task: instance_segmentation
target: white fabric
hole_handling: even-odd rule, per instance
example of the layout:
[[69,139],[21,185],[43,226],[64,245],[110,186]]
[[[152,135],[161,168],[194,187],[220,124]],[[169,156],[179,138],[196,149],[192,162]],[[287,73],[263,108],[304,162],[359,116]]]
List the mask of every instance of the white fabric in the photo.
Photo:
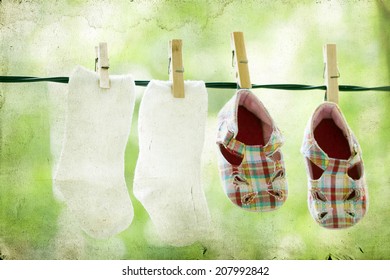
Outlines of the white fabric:
[[130,224],[133,218],[133,208],[129,196],[124,177],[124,154],[130,130],[135,101],[135,85],[132,77],[128,75],[124,76],[110,76],[111,89],[100,89],[97,74],[82,67],[77,67],[71,75],[68,90],[68,104],[64,143],[54,180],[54,189],[59,192],[74,215],[80,226],[86,233],[95,238],[108,238],[126,229]]
[[209,213],[201,181],[201,158],[204,142],[207,113],[207,93],[204,82],[198,81],[185,81],[185,98],[174,98],[171,92],[171,81],[150,81],[140,105],[138,124],[139,142],[139,156],[136,167],[133,188],[134,194],[147,210],[160,238],[164,242],[174,246],[184,246],[200,240],[207,232],[209,225]]
[[[50,143],[52,166],[52,173],[54,174],[57,170],[60,157],[63,145],[65,132],[67,107],[67,96],[68,86],[65,84],[53,83],[49,83],[48,86],[49,93],[48,96],[50,103]],[[53,181],[52,187],[54,196],[58,201],[64,202],[65,200],[62,195],[57,188]]]

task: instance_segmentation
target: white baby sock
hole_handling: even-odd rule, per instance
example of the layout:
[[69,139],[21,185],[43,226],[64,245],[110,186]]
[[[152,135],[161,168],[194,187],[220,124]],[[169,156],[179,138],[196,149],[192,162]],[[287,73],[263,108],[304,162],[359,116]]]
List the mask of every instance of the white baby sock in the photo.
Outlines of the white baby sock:
[[110,76],[110,89],[99,88],[98,74],[81,67],[77,67],[70,77],[68,92],[68,104],[64,143],[54,180],[54,188],[60,192],[66,203],[78,221],[81,228],[89,235],[96,238],[107,238],[124,230],[129,226],[133,218],[133,208],[129,196],[124,176],[124,154],[130,130],[135,100],[135,85],[131,76]]
[[176,246],[188,245],[198,240],[206,233],[209,223],[209,213],[200,178],[201,156],[204,142],[207,113],[207,93],[204,82],[198,81],[185,81],[185,98],[174,98],[171,92],[171,81],[150,81],[140,105],[138,124],[139,140],[139,155],[136,167],[133,188],[134,194],[146,209],[160,237],[164,242]]

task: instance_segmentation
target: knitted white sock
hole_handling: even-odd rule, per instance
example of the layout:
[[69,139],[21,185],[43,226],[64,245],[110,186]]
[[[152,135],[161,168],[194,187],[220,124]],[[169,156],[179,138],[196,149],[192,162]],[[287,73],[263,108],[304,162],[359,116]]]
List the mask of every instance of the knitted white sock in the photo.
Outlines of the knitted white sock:
[[110,76],[111,89],[100,89],[97,74],[82,67],[77,67],[70,77],[68,96],[68,103],[65,138],[62,151],[54,179],[54,188],[58,190],[64,198],[68,206],[78,221],[81,228],[89,235],[96,238],[107,238],[127,228],[133,219],[133,208],[129,196],[124,177],[124,154],[130,130],[135,100],[135,85],[131,76]]
[[209,213],[200,178],[201,156],[204,142],[207,111],[207,92],[204,83],[199,81],[185,81],[185,98],[174,98],[171,92],[171,82],[159,81],[154,80],[149,83],[141,102],[139,113],[139,156],[136,167],[133,188],[134,194],[146,209],[161,239],[167,243],[176,246],[188,245],[200,239],[208,228],[209,220]]

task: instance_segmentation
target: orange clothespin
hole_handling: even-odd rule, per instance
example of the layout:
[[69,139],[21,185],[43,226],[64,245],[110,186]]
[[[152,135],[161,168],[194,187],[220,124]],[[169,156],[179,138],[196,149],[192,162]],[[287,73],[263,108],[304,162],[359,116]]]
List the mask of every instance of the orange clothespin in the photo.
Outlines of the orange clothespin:
[[323,54],[325,66],[325,71],[324,76],[325,80],[325,84],[327,88],[326,93],[326,100],[331,102],[338,103],[339,96],[339,92],[338,79],[340,76],[337,65],[336,44],[326,44],[323,49]]
[[233,62],[236,72],[237,82],[240,88],[244,88],[249,89],[252,87],[250,79],[248,64],[248,61],[246,53],[244,38],[243,32],[233,32],[231,35],[231,43],[233,54]]
[[96,54],[95,65],[95,71],[98,73],[99,77],[99,86],[102,88],[110,88],[109,73],[108,74],[109,65],[108,52],[107,47],[107,43],[103,42],[101,42],[98,47],[95,47]]
[[182,40],[174,39],[169,42],[169,78],[172,82],[172,93],[175,98],[185,98],[184,87],[184,71],[182,57]]

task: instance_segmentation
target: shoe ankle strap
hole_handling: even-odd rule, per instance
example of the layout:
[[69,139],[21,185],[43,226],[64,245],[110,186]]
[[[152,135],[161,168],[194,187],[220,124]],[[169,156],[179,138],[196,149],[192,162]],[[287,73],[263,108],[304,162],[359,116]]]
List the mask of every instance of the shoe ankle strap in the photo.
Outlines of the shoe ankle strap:
[[245,148],[246,145],[240,141],[235,139],[234,137],[234,133],[228,130],[227,131],[222,139],[221,138],[217,139],[217,144],[221,144],[222,145],[231,153],[239,157],[244,158]]
[[349,159],[345,160],[329,158],[327,154],[318,146],[317,142],[313,139],[307,139],[305,145],[302,150],[302,152],[306,158],[308,158],[310,161],[323,170],[326,170],[331,162],[337,160],[344,163],[345,166],[349,168],[361,162],[362,161],[361,156],[361,151],[359,146],[355,138],[356,137],[352,137],[353,148],[351,157]]
[[217,140],[217,144],[223,145],[229,152],[242,158],[243,158],[247,146],[254,147],[258,148],[259,152],[262,152],[269,156],[271,155],[281,147],[283,143],[283,140],[280,131],[277,129],[274,130],[268,142],[265,146],[257,146],[247,145],[236,139],[234,133],[226,128],[223,124],[219,130]]

